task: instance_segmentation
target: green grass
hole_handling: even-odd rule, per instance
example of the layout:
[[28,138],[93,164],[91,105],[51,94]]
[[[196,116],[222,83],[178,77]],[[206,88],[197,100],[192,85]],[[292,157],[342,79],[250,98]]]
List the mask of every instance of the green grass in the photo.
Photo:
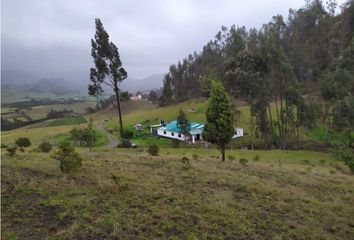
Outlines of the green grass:
[[69,118],[57,119],[52,121],[48,123],[47,127],[60,126],[71,125],[75,125],[80,124],[87,123],[87,121],[85,117],[81,116],[82,117]]
[[[343,164],[334,160],[329,154],[304,151],[253,151],[239,150],[227,151],[227,155],[235,155],[235,160],[226,160],[223,164],[217,156],[221,155],[217,150],[179,149],[163,148],[158,157],[152,157],[138,149],[96,149],[92,152],[79,148],[84,160],[82,169],[75,174],[63,175],[59,169],[58,162],[50,158],[50,154],[34,153],[21,153],[13,159],[2,154],[2,239],[351,239],[354,233],[353,227],[354,223],[354,179]],[[240,157],[248,159],[247,166],[242,166],[238,161]],[[182,157],[190,159],[191,166],[182,161]],[[257,154],[261,158],[253,162],[252,157]],[[195,161],[192,155],[198,155]],[[116,180],[111,180],[112,173]]]

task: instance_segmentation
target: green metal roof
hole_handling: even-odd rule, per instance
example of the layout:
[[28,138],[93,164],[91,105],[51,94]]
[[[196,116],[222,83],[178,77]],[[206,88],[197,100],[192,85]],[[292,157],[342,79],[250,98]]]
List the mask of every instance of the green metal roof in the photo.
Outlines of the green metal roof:
[[[190,128],[189,133],[193,135],[197,134],[201,134],[203,132],[204,124],[196,123],[192,123],[194,122],[190,123]],[[181,133],[181,130],[177,124],[177,121],[175,120],[167,124],[164,128],[166,130],[172,132]]]

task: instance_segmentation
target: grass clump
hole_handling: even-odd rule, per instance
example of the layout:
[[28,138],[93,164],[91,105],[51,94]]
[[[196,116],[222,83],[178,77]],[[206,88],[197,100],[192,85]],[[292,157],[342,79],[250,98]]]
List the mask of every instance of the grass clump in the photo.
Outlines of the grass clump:
[[38,150],[39,148],[40,152],[47,153],[51,151],[52,149],[52,144],[47,141],[43,141],[38,147]]
[[199,155],[195,153],[193,154],[192,155],[193,159],[196,160],[199,158]]
[[8,146],[6,150],[8,155],[11,157],[15,156],[16,154],[17,146],[15,145],[13,146]]
[[154,156],[158,156],[159,154],[159,146],[156,144],[150,144],[149,143],[148,148],[147,150],[150,155]]
[[7,145],[2,143],[1,146],[1,148],[7,148],[8,146]]
[[242,166],[247,166],[248,160],[245,158],[241,158],[240,157],[239,162]]
[[252,160],[255,161],[259,161],[260,159],[260,157],[257,153],[253,158]]
[[230,156],[229,154],[228,159],[231,161],[235,160],[235,157],[231,155]]
[[60,161],[60,168],[62,172],[67,173],[73,172],[80,168],[82,165],[82,159],[80,155],[76,152],[75,148],[71,145],[69,141],[64,141],[59,144],[57,152],[52,157]]

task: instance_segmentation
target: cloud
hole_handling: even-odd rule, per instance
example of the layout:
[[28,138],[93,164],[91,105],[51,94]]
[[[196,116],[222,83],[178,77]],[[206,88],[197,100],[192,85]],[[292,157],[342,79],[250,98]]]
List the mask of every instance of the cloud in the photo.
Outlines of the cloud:
[[84,80],[88,79],[88,70],[92,64],[90,53],[90,40],[94,34],[94,21],[97,17],[101,19],[113,42],[118,46],[123,63],[130,76],[137,78],[145,77],[151,74],[167,72],[169,65],[175,63],[194,51],[200,51],[205,43],[214,37],[222,25],[229,26],[233,24],[240,26],[253,27],[259,27],[270,20],[272,16],[278,14],[287,15],[289,8],[300,8],[303,4],[303,0],[286,1],[280,0],[259,1],[253,0],[244,1],[236,0],[226,0],[222,1],[212,0],[156,0],[146,1],[128,0],[124,1],[110,0],[95,1],[91,0],[53,0],[49,1],[37,0],[26,1],[12,0],[2,2],[2,70],[15,70],[29,72],[39,77],[60,77]]

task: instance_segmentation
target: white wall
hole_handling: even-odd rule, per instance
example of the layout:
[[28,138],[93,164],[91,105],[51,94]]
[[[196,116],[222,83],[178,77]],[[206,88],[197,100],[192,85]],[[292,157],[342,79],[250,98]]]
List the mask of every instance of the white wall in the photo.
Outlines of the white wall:
[[243,136],[243,128],[236,128],[236,134],[231,138],[238,138]]
[[[168,130],[159,129],[157,130],[157,134],[160,136],[169,138],[173,139],[177,139],[180,140],[185,141],[186,139],[184,135],[185,134],[181,134],[181,137],[178,137],[178,133],[167,131]],[[172,132],[174,134],[174,136],[172,136]],[[165,135],[164,131],[167,133]]]

